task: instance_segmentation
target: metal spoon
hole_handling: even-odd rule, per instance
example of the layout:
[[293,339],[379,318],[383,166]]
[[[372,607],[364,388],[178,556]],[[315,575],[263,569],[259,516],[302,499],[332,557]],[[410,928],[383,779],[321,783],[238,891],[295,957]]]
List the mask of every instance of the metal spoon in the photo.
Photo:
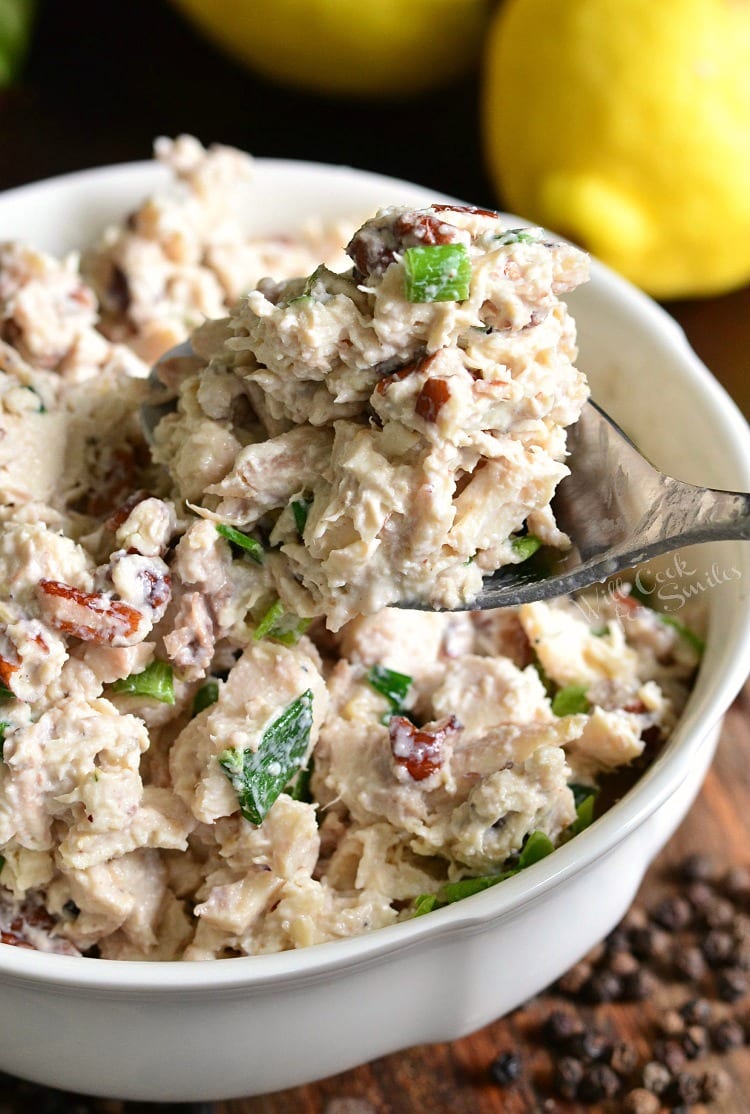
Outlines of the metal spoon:
[[[664,553],[704,541],[750,539],[750,495],[698,487],[667,476],[651,465],[614,421],[594,401],[587,402],[578,421],[567,429],[569,475],[559,484],[552,504],[558,526],[571,538],[572,547],[563,552],[545,547],[523,563],[505,566],[485,578],[479,596],[457,610],[495,609],[570,594]],[[157,422],[174,408],[176,391],[165,390],[165,372],[170,360],[193,356],[189,340],[164,355],[151,371],[150,384],[160,394],[140,409],[145,436],[151,443]],[[424,603],[403,601],[401,607],[428,609]]]
[[664,553],[705,541],[750,539],[750,498],[749,494],[708,489],[688,484],[661,473],[645,459],[630,439],[596,403],[588,401],[579,419],[567,432],[569,475],[559,484],[552,504],[557,523],[572,540],[572,548],[564,552],[541,550],[526,562],[501,568],[485,579],[478,597],[465,608],[470,610],[503,607],[573,593]]
[[149,398],[140,406],[140,417],[141,427],[148,444],[153,444],[155,430],[161,419],[176,409],[177,401],[177,390],[168,385],[168,377],[165,373],[173,360],[189,359],[195,355],[191,341],[187,340],[164,353],[153,366],[147,381],[149,389]]

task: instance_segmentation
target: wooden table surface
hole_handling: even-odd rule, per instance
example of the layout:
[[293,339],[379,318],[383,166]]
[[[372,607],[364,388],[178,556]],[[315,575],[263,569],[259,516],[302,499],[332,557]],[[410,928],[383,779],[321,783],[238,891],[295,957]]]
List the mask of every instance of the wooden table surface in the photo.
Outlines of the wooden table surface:
[[[187,30],[162,0],[133,0],[127,5],[102,5],[93,0],[47,0],[23,84],[0,98],[0,189],[84,166],[147,157],[152,136],[190,131],[207,141],[230,142],[258,154],[346,163],[424,183],[486,206],[499,203],[483,173],[476,120],[477,78],[413,104],[352,105],[286,93],[256,80],[226,61]],[[504,1091],[489,1080],[488,1067],[498,1052],[515,1046],[527,1051],[526,1033],[536,1006],[453,1043],[411,1049],[319,1083],[282,1093],[193,1108],[220,1114],[523,1114],[556,1110],[574,1114],[584,1107],[549,1104],[549,1091],[524,1082]],[[646,877],[641,898],[648,901],[664,890],[665,869],[689,851],[711,850],[719,866],[750,863],[750,687],[744,688],[727,715],[715,763],[690,814]],[[747,416],[750,409],[750,287],[722,297],[668,305],[700,355]],[[91,1109],[106,1114],[136,1114],[144,1105],[93,1102],[4,1087],[0,1079],[0,1114]],[[750,1048],[725,1058],[734,1088],[724,1102],[712,1108],[727,1114],[750,1113]],[[638,1045],[657,1007],[611,1007],[619,1028]],[[442,139],[451,120],[457,123],[449,148]]]

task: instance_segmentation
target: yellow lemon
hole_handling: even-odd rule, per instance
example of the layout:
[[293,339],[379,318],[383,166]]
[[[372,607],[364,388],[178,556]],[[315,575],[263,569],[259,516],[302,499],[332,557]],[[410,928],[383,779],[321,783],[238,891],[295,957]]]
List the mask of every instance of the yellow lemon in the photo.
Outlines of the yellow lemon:
[[278,81],[314,91],[365,96],[395,96],[414,93],[443,84],[466,70],[477,59],[493,0],[174,0],[175,4],[216,43],[260,73]]
[[488,168],[507,208],[574,239],[656,297],[667,298],[723,292],[750,279],[750,0],[506,0],[494,19],[488,34],[483,93],[483,134]]

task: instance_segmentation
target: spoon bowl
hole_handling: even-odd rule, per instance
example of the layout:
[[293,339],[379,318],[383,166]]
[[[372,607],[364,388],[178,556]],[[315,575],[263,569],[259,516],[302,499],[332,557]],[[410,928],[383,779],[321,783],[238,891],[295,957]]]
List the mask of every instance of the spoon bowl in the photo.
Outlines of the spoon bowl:
[[521,564],[505,566],[486,578],[479,595],[465,607],[470,610],[498,608],[551,598],[584,589],[662,554],[696,543],[750,538],[750,495],[701,487],[678,480],[657,470],[604,410],[589,399],[577,423],[568,428],[569,475],[559,484],[552,504],[558,525],[571,538],[571,548],[563,552],[545,548]]

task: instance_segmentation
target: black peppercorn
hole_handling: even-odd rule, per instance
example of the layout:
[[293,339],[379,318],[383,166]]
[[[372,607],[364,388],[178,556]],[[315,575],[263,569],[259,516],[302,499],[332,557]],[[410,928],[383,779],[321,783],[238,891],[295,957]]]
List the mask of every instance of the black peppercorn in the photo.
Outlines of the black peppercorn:
[[693,917],[693,910],[689,901],[679,895],[661,900],[651,911],[651,917],[658,924],[672,932],[686,928],[691,924]]
[[640,968],[630,975],[624,977],[621,981],[621,999],[627,1001],[641,1001],[650,997],[655,991],[659,981],[650,971]]
[[736,967],[727,967],[721,971],[717,977],[717,994],[724,1001],[732,1003],[737,1001],[748,992],[748,978],[746,972]]
[[745,913],[737,913],[732,923],[732,930],[734,938],[737,944],[750,943],[750,916]]
[[704,1025],[710,1021],[712,1017],[713,1011],[711,1004],[707,999],[698,997],[688,1000],[680,1006],[679,1011],[687,1025]]
[[735,909],[733,905],[730,901],[720,898],[716,898],[714,902],[707,907],[704,913],[704,918],[707,924],[713,928],[725,928],[731,925],[735,916]]
[[715,878],[716,873],[713,861],[710,856],[702,853],[694,853],[685,857],[679,865],[678,870],[678,875],[684,882],[708,882]]
[[561,1098],[574,1099],[577,1095],[579,1086],[584,1074],[584,1067],[580,1060],[570,1056],[563,1056],[556,1061],[554,1072],[554,1089]]
[[633,953],[641,959],[646,960],[657,959],[667,955],[670,943],[669,937],[667,933],[657,928],[647,927],[634,929],[631,935],[631,946]]
[[693,1060],[704,1054],[708,1046],[708,1035],[706,1030],[703,1026],[697,1025],[691,1025],[686,1030],[680,1040],[681,1046],[688,1060]]
[[522,1070],[522,1061],[518,1054],[508,1051],[504,1051],[497,1056],[490,1065],[490,1074],[493,1081],[501,1086],[507,1086],[513,1083],[520,1077]]
[[711,1042],[717,1051],[724,1052],[740,1047],[745,1043],[745,1035],[742,1025],[736,1020],[729,1017],[716,1023],[710,1030],[710,1036]]
[[704,936],[701,947],[704,957],[709,965],[713,967],[719,967],[728,963],[734,948],[734,939],[730,933],[720,928],[714,928]]
[[750,941],[746,939],[737,940],[735,936],[735,942],[731,956],[731,962],[734,967],[744,971],[750,971]]
[[701,1080],[696,1076],[688,1072],[680,1072],[673,1078],[666,1091],[665,1096],[667,1102],[673,1105],[683,1104],[689,1107],[701,1102],[702,1090]]
[[583,1023],[579,1017],[567,1010],[555,1009],[549,1014],[542,1027],[542,1034],[545,1041],[554,1046],[558,1047],[566,1045],[568,1041],[582,1031]]
[[671,1081],[672,1076],[669,1070],[663,1063],[656,1061],[649,1061],[644,1067],[642,1073],[643,1086],[651,1092],[657,1095],[661,1095],[666,1089]]
[[674,951],[672,962],[677,975],[688,982],[699,982],[704,976],[707,970],[707,964],[702,952],[697,946],[677,946]]
[[571,1055],[585,1061],[592,1061],[599,1060],[610,1052],[611,1045],[608,1039],[601,1031],[591,1028],[585,1028],[580,1032],[572,1037],[568,1046]]
[[623,950],[615,952],[609,959],[607,965],[610,971],[620,978],[633,975],[639,968],[639,961],[631,952]]
[[727,1094],[731,1086],[729,1076],[721,1069],[711,1069],[706,1071],[700,1076],[701,1096],[701,1101],[705,1103],[710,1103],[722,1098]]
[[615,1001],[620,997],[622,988],[620,979],[612,971],[605,968],[594,971],[583,987],[582,992],[586,1000],[592,1003],[599,1003]]
[[638,1054],[635,1046],[626,1041],[618,1041],[611,1048],[609,1059],[610,1066],[620,1075],[626,1077],[630,1075],[636,1068],[638,1061]]
[[636,1088],[628,1093],[625,1097],[623,1103],[625,1114],[659,1114],[661,1107],[661,1103],[655,1094],[644,1088]]
[[629,933],[636,929],[646,927],[648,923],[648,917],[644,910],[638,906],[633,906],[628,912],[619,926]]
[[678,1072],[683,1068],[687,1058],[686,1053],[680,1041],[672,1039],[666,1040],[659,1040],[654,1043],[653,1052],[656,1058],[663,1063],[670,1073],[674,1074]]
[[704,918],[705,912],[716,900],[715,890],[704,882],[697,881],[687,887],[685,894],[694,911],[700,918]]
[[680,1036],[685,1032],[686,1026],[685,1020],[677,1010],[672,1009],[665,1012],[659,1019],[658,1023],[660,1031],[666,1036],[671,1037]]
[[586,1070],[578,1088],[578,1095],[583,1101],[593,1103],[612,1098],[620,1091],[621,1082],[617,1074],[607,1064],[597,1064]]
[[722,879],[722,887],[729,897],[738,904],[750,902],[750,868],[738,865],[728,869]]
[[629,951],[630,945],[628,934],[620,925],[609,934],[605,941],[605,949],[608,956],[612,956],[618,953]]
[[592,974],[592,969],[590,964],[583,960],[570,969],[557,982],[557,987],[561,993],[574,997],[578,995]]

